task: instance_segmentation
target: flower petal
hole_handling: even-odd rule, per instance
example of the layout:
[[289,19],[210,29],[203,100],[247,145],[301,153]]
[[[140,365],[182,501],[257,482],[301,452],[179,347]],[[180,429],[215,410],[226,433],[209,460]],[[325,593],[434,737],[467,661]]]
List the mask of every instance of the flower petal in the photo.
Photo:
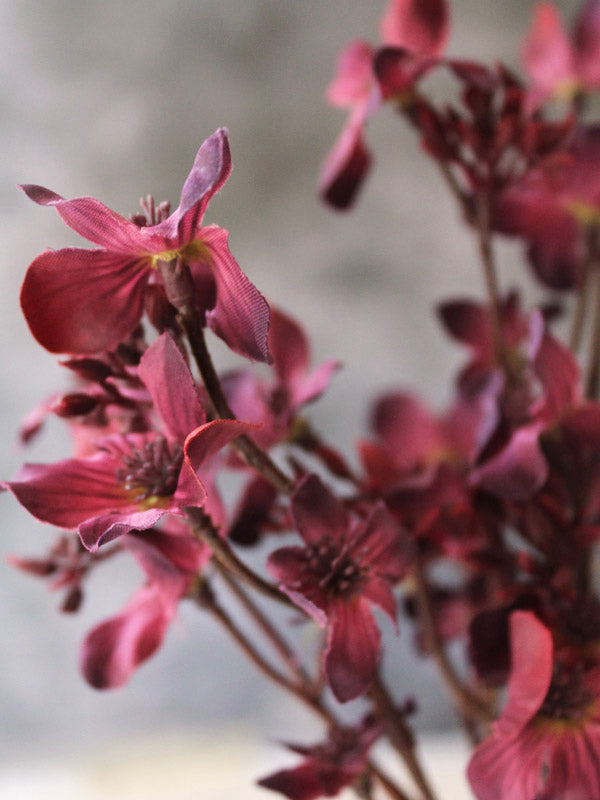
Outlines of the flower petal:
[[21,185],[20,187],[31,200],[42,206],[54,206],[67,225],[83,237],[114,253],[138,256],[144,252],[143,239],[137,225],[116,213],[94,198],[90,197],[83,197],[67,200],[52,191],[36,185]]
[[531,28],[523,45],[521,56],[526,70],[536,87],[546,94],[552,92],[562,83],[573,80],[574,76],[573,53],[569,37],[565,31],[558,10],[551,2],[541,2],[536,5]]
[[127,512],[109,512],[105,514],[100,514],[80,524],[78,531],[83,545],[91,552],[97,551],[99,547],[133,530],[143,530],[151,528],[169,511],[177,511],[177,508],[157,507],[144,510],[137,509]]
[[387,10],[380,23],[380,37],[383,44],[406,49],[413,53],[426,56],[430,55],[434,56],[440,54],[444,48],[449,34],[449,18],[447,5],[445,0],[391,0]]
[[148,348],[142,357],[137,373],[150,393],[155,409],[159,414],[169,433],[176,441],[183,442],[189,433],[196,429],[206,421],[206,416],[200,401],[198,391],[188,366],[178,346],[168,333],[164,333]]
[[346,533],[348,526],[348,516],[343,505],[324,485],[317,475],[309,475],[300,482],[291,499],[291,511],[295,524],[306,543],[317,543],[324,539],[328,539],[339,542]]
[[34,337],[50,352],[63,353],[92,353],[116,348],[132,331],[138,323],[143,313],[143,297],[148,275],[144,260],[99,250],[86,250],[75,248],[68,248],[56,251],[47,251],[36,258],[29,267],[21,290],[21,306]]
[[353,40],[344,47],[338,56],[336,74],[333,80],[328,87],[326,94],[328,100],[332,105],[342,107],[352,106],[359,102],[366,100],[370,94],[373,82],[373,76],[372,63],[375,50],[372,45],[363,40]]
[[241,435],[247,434],[255,428],[251,425],[234,419],[222,419],[207,423],[194,430],[187,438],[184,445],[185,459],[197,475],[199,471],[208,459],[217,453],[226,445]]
[[346,702],[356,698],[365,693],[369,688],[379,656],[380,648],[380,633],[366,602],[356,596],[350,602],[338,601],[332,608],[330,614],[330,625],[327,648],[325,655],[325,671],[328,682],[336,698],[341,702]]
[[137,592],[121,614],[100,624],[90,631],[82,645],[80,668],[86,680],[96,689],[116,688],[125,684],[138,666],[146,660],[160,647],[169,624],[175,613],[176,604],[172,599],[168,599],[156,584],[142,588]]
[[359,189],[371,166],[372,158],[364,142],[363,133],[366,115],[366,105],[360,104],[350,115],[339,137],[326,158],[322,168],[318,184],[320,197],[326,202],[340,210],[348,209],[353,203]]
[[268,348],[269,307],[265,299],[242,271],[230,251],[228,245],[228,232],[216,226],[211,226],[200,230],[200,237],[210,252],[209,265],[213,272],[217,288],[215,307],[207,313],[207,321],[212,330],[234,351],[250,359],[270,363],[270,356]]

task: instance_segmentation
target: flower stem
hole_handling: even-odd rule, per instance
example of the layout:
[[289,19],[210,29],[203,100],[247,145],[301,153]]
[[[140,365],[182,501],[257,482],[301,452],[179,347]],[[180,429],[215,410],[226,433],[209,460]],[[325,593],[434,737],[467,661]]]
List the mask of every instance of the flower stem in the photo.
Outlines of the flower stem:
[[270,598],[288,606],[293,605],[288,597],[275,586],[265,580],[240,560],[232,550],[226,540],[220,536],[210,517],[201,509],[190,507],[185,510],[192,524],[192,532],[210,548],[216,561],[239,578],[243,580],[254,589]]
[[[198,323],[197,317],[189,307],[179,308],[179,321],[187,336],[194,358],[211,401],[218,416],[224,419],[235,419],[226,397],[206,344],[202,328]],[[255,469],[282,494],[289,495],[293,489],[293,483],[264,451],[248,435],[240,435],[232,443],[247,463]]]
[[220,575],[235,596],[273,646],[296,679],[308,689],[311,685],[310,678],[302,667],[296,655],[288,645],[283,638],[253,601],[248,594],[238,583],[223,564],[217,560],[216,567]]
[[592,237],[588,236],[585,256],[582,262],[576,296],[576,304],[574,312],[570,337],[569,342],[570,349],[574,354],[579,349],[582,337],[587,305],[587,301],[590,279],[592,272],[591,268],[596,256],[594,244]]
[[483,268],[488,298],[492,339],[497,362],[501,367],[508,368],[506,350],[502,332],[500,309],[500,295],[497,278],[497,273],[491,239],[490,220],[490,199],[487,191],[483,190],[476,196],[476,228],[480,257]]
[[441,674],[457,708],[465,717],[487,723],[494,719],[494,715],[485,702],[467,688],[457,676],[452,665],[448,659],[442,642],[438,634],[430,595],[423,567],[418,557],[415,561],[415,577],[420,616],[425,632],[425,638],[428,649],[432,652]]
[[434,792],[430,786],[415,752],[415,745],[414,738],[401,713],[396,707],[379,675],[376,672],[370,692],[371,697],[381,717],[385,721],[390,741],[404,761],[415,783],[423,795],[424,800],[436,800]]

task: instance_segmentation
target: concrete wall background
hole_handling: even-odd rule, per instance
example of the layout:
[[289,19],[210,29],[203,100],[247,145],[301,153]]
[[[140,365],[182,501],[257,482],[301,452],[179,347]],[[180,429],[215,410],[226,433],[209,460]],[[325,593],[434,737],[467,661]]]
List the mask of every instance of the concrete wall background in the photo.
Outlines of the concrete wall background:
[[[430,311],[446,295],[483,294],[472,243],[433,168],[420,153],[411,132],[388,110],[372,122],[367,135],[378,161],[353,214],[336,215],[320,205],[314,192],[320,163],[343,125],[344,113],[326,106],[322,97],[340,47],[353,37],[375,38],[384,3],[302,0],[181,0],[175,3],[127,0],[92,2],[2,0],[0,43],[2,125],[0,131],[2,258],[0,269],[0,410],[2,430],[1,478],[10,477],[25,456],[12,444],[20,418],[46,395],[67,384],[61,368],[30,337],[18,309],[18,289],[28,262],[45,248],[79,243],[52,211],[34,206],[14,188],[17,182],[38,182],[68,197],[90,193],[125,215],[136,209],[138,196],[148,193],[175,202],[199,144],[221,124],[230,128],[235,173],[209,210],[209,218],[230,230],[232,250],[245,271],[267,296],[303,320],[314,339],[315,359],[335,356],[347,365],[313,413],[315,425],[351,454],[353,440],[362,430],[369,399],[386,386],[410,385],[439,407],[450,394],[449,379],[461,356],[443,338]],[[263,686],[209,621],[185,608],[161,653],[138,672],[129,687],[117,693],[99,694],[86,687],[77,672],[77,645],[90,625],[116,611],[138,582],[136,570],[121,566],[96,575],[89,586],[89,601],[76,619],[56,616],[57,597],[46,595],[41,584],[0,564],[0,755],[15,760],[37,750],[98,741],[114,734],[187,725],[209,726],[218,720],[257,721],[261,736],[293,739],[306,719],[275,691]],[[516,53],[533,8],[532,0],[455,0],[450,53],[516,64]],[[442,728],[452,721],[443,693],[433,686],[434,669],[412,657],[407,630],[385,667],[398,694],[424,694],[419,724]],[[54,532],[35,522],[5,495],[0,552],[37,555],[52,541]],[[27,456],[28,460],[50,460],[65,452],[59,422],[52,422],[44,439]],[[524,275],[518,247],[503,247],[501,280],[505,286]],[[557,4],[569,17],[578,4],[565,0]]]

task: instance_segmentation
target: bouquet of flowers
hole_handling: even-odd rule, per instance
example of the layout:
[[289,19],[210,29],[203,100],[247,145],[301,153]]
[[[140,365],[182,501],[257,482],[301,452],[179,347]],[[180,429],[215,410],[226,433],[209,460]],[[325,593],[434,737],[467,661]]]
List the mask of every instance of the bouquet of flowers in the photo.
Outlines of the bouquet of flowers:
[[[420,762],[411,720],[419,700],[396,696],[383,679],[379,608],[398,627],[412,628],[420,654],[434,661],[473,751],[466,774],[478,800],[600,800],[600,602],[595,591],[595,554],[600,525],[600,129],[593,116],[593,92],[600,87],[600,1],[585,1],[569,34],[552,3],[540,2],[523,45],[524,82],[501,63],[493,66],[445,55],[451,15],[446,0],[391,0],[380,22],[380,42],[352,41],[341,53],[327,99],[349,111],[345,126],[323,166],[318,188],[325,203],[348,213],[373,162],[365,139],[368,122],[388,105],[412,128],[422,149],[433,162],[474,241],[488,302],[450,298],[438,307],[443,328],[466,352],[447,410],[433,412],[415,394],[400,388],[374,400],[370,430],[358,440],[356,467],[310,423],[306,407],[324,393],[340,364],[333,359],[312,367],[308,337],[298,321],[265,300],[230,253],[226,229],[202,223],[208,204],[226,182],[232,167],[228,131],[221,127],[199,148],[176,209],[147,197],[128,219],[89,196],[69,200],[37,184],[20,187],[38,205],[54,207],[67,225],[95,246],[44,251],[28,266],[21,292],[21,307],[34,338],[72,372],[75,385],[43,402],[24,422],[20,435],[25,444],[37,434],[48,413],[64,418],[73,440],[73,457],[50,464],[27,464],[4,486],[34,517],[62,529],[50,552],[37,558],[11,556],[11,564],[63,591],[62,611],[77,612],[89,574],[106,559],[134,558],[145,580],[120,613],[97,624],[81,644],[82,677],[98,690],[121,688],[160,647],[181,602],[192,604],[219,623],[258,671],[321,718],[326,731],[318,745],[289,744],[297,763],[263,778],[259,785],[295,800],[333,797],[349,786],[363,799],[433,800],[436,796]],[[549,294],[548,303],[528,309],[515,288],[501,286],[494,252],[497,235],[520,238],[526,263]],[[261,364],[223,372],[212,362],[206,328],[243,359]],[[412,778],[399,785],[372,746],[386,736]],[[297,620],[320,629],[317,652],[306,652],[295,634]],[[452,99],[437,100],[430,81],[443,72],[453,84]],[[288,631],[267,609],[280,605],[294,614]],[[258,543],[270,551],[261,569],[247,555]],[[448,650],[452,642],[462,646],[467,669],[459,669]],[[238,618],[221,601],[223,591],[235,597],[243,615]],[[222,492],[223,474],[236,474],[236,492]],[[363,698],[351,722],[339,706]]]

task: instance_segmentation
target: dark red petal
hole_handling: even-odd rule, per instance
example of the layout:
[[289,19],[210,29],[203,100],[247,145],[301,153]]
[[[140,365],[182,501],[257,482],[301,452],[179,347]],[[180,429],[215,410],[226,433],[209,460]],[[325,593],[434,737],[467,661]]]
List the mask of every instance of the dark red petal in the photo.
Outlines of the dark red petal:
[[112,252],[131,257],[138,257],[144,253],[143,239],[138,226],[116,213],[94,198],[84,197],[67,200],[55,193],[43,187],[34,185],[23,185],[19,187],[36,203],[46,206],[54,206],[65,222],[82,237]]
[[580,11],[574,33],[574,50],[578,75],[587,87],[597,88],[600,83],[600,0],[588,0]]
[[333,794],[324,795],[322,782],[319,775],[318,766],[312,759],[307,761],[295,768],[280,771],[258,781],[258,785],[284,795],[292,800],[313,800],[325,796],[334,796],[346,784],[342,781]]
[[202,241],[210,251],[209,265],[212,269],[216,284],[216,305],[207,315],[207,321],[212,330],[234,351],[250,359],[269,363],[271,359],[268,348],[268,335],[270,311],[266,300],[243,272],[229,250],[227,231],[216,226],[211,226],[198,231]]
[[116,348],[132,332],[143,314],[143,296],[148,277],[148,269],[144,258],[133,258],[100,250],[87,250],[68,248],[57,251],[47,251],[36,258],[29,267],[21,290],[21,307],[34,336],[49,352],[64,353],[92,353]]
[[347,531],[348,523],[348,516],[343,505],[324,485],[316,475],[309,475],[301,481],[294,493],[291,502],[291,510],[294,521],[299,531],[306,542],[319,542],[323,539],[330,539],[334,541],[340,541]]
[[366,112],[366,108],[360,107],[351,114],[339,137],[324,162],[319,179],[319,193],[323,200],[339,210],[348,209],[353,203],[372,162],[371,155],[364,142],[363,133]]
[[237,420],[223,419],[206,423],[190,433],[185,442],[184,447],[185,459],[197,475],[204,465],[206,461],[237,437],[248,433],[255,429],[252,425]]
[[449,32],[449,17],[447,5],[445,0],[391,0],[387,10],[380,23],[380,37],[383,44],[406,49],[420,55],[439,55],[444,49]]
[[206,421],[206,416],[199,399],[197,388],[187,364],[178,346],[169,334],[164,333],[148,348],[142,357],[137,373],[150,393],[155,409],[160,416],[170,435],[182,444],[188,434]]
[[126,607],[121,614],[98,625],[88,634],[82,646],[80,667],[85,679],[96,689],[116,688],[125,684],[137,667],[151,656],[160,647],[169,624],[175,612],[175,603],[166,597],[158,586],[150,585],[139,590]]
[[328,682],[336,698],[341,702],[347,702],[360,696],[369,689],[378,660],[380,649],[380,633],[366,602],[358,596],[347,602],[341,601],[336,602],[330,613],[330,625],[327,648],[325,655],[325,671]]

